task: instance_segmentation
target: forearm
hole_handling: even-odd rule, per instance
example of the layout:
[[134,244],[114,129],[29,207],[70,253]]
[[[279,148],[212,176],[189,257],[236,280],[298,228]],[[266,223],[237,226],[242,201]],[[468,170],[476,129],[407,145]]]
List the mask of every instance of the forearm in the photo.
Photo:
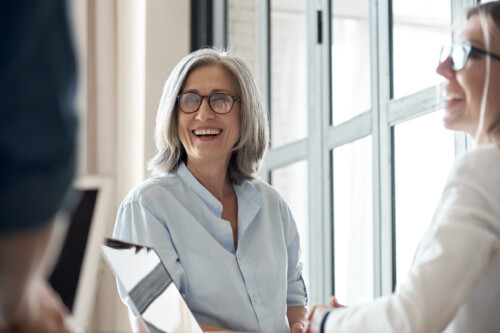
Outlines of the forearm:
[[287,316],[290,327],[291,329],[294,324],[299,323],[304,327],[307,322],[307,308],[304,306],[295,306],[291,307],[287,307]]
[[59,247],[55,243],[53,238],[54,234],[60,232],[59,226],[54,223],[48,223],[39,229],[16,234],[0,236],[0,326],[21,319],[28,310],[30,303],[30,294],[36,283],[38,283],[43,276],[48,265],[48,261],[52,259],[53,254],[49,255],[49,248]]
[[235,331],[223,328],[217,326],[199,322],[200,327],[201,327],[204,332],[210,331],[225,332],[235,332]]

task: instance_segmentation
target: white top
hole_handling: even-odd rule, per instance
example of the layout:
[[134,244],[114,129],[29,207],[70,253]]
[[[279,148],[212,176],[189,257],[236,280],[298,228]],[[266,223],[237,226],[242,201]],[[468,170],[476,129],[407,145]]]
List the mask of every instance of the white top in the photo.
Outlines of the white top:
[[415,255],[407,280],[397,293],[376,300],[367,304],[350,308],[334,309],[328,316],[325,323],[325,332],[496,332],[500,332],[500,150],[493,144],[470,152],[458,159],[450,173],[440,201],[430,226],[423,238]]

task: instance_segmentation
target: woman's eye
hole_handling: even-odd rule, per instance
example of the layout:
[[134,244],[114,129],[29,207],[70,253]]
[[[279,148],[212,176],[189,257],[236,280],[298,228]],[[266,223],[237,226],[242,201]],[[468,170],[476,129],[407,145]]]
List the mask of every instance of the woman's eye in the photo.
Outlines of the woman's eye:
[[469,57],[476,59],[480,58],[483,54],[482,54],[476,50],[472,49],[469,54]]
[[198,96],[193,94],[194,95],[191,95],[185,96],[184,101],[186,103],[191,103],[196,102],[200,99],[199,98]]
[[213,101],[224,101],[225,99],[225,95],[219,94],[215,95],[213,95],[212,98]]

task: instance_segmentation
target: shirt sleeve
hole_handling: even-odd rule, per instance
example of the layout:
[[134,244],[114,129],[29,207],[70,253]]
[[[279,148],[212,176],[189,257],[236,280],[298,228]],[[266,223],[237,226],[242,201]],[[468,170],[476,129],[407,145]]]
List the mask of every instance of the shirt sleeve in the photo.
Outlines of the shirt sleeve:
[[281,202],[281,207],[282,217],[284,221],[284,226],[285,238],[287,245],[288,264],[287,279],[287,307],[296,306],[305,306],[308,302],[308,297],[306,287],[302,275],[302,270],[303,266],[300,260],[301,249],[300,244],[300,239],[295,221],[289,208],[284,202]]
[[469,299],[480,276],[487,266],[490,259],[498,249],[498,225],[495,230],[496,219],[489,206],[488,198],[484,190],[473,181],[474,177],[465,175],[456,169],[449,178],[431,225],[422,239],[413,261],[408,278],[397,293],[360,306],[333,310],[326,320],[325,332],[434,332],[443,331],[460,308]]
[[[180,263],[177,252],[172,242],[169,231],[165,224],[154,214],[152,209],[148,209],[147,203],[142,202],[123,203],[119,210],[114,230],[113,237],[120,240],[137,244],[154,248],[177,286],[182,296],[185,298],[187,293],[187,278],[184,269]],[[120,297],[125,301],[124,292],[119,286]]]

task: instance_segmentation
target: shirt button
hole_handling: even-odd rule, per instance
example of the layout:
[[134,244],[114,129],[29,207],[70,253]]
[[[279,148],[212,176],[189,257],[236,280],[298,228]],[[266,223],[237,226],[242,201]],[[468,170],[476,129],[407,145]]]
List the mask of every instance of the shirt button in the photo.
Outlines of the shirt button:
[[239,254],[237,257],[239,261],[242,261],[242,258]]
[[213,207],[217,209],[220,208],[220,204],[218,203],[216,203],[212,206],[215,206]]
[[254,294],[252,298],[255,303],[257,300],[257,298]]
[[222,222],[221,227],[225,229],[226,227],[227,229],[227,223],[223,223]]

